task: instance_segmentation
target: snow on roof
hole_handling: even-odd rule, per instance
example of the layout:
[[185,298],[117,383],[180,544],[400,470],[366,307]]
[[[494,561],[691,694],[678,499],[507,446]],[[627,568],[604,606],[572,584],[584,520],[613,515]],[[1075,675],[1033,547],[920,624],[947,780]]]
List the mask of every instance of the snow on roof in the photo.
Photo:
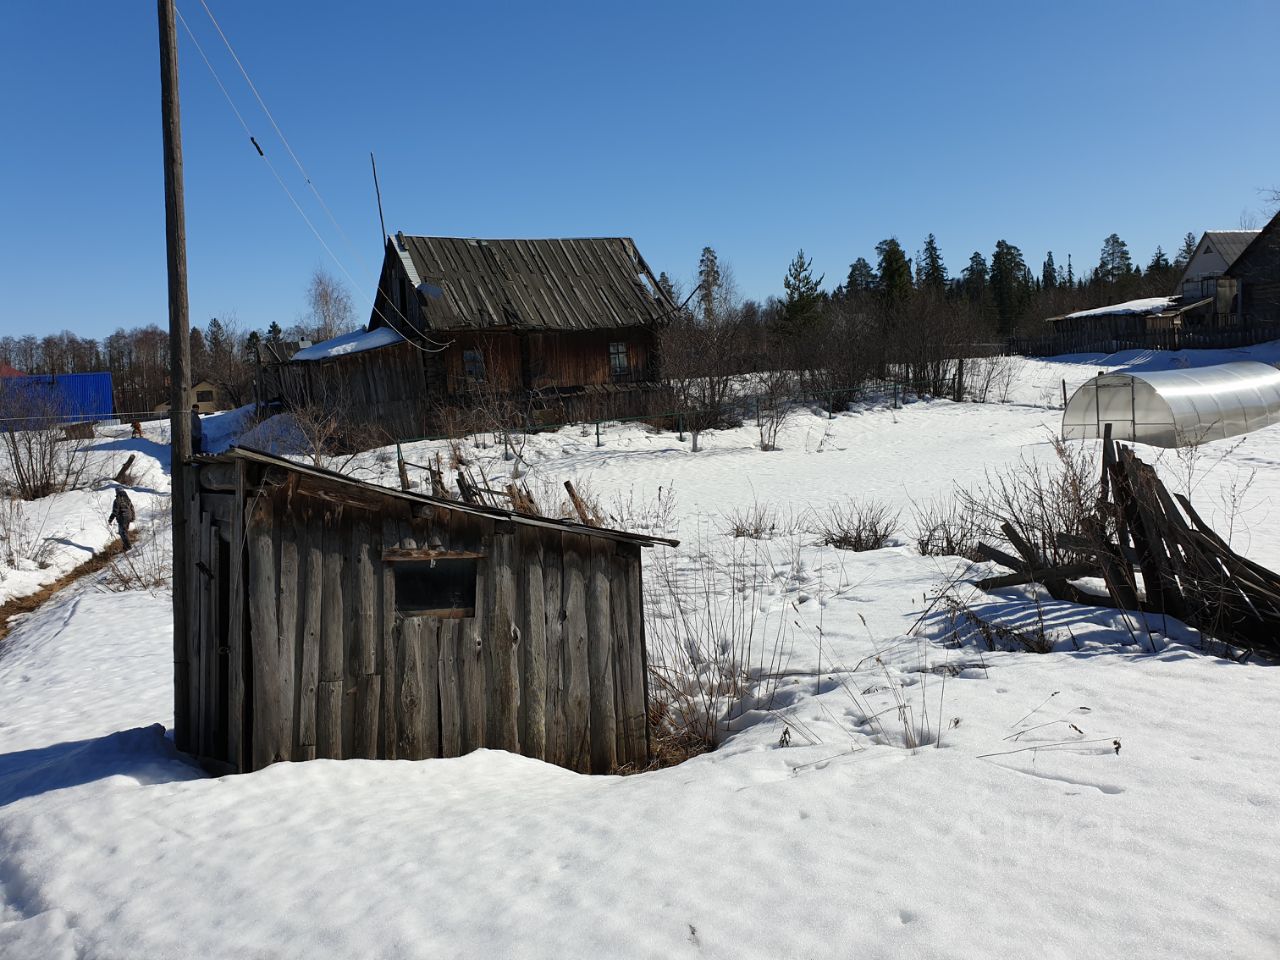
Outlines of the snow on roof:
[[403,337],[390,327],[383,326],[370,330],[358,330],[302,349],[293,355],[293,360],[311,361],[329,359],[393,344],[402,341]]
[[1089,317],[1094,316],[1157,313],[1169,308],[1173,305],[1175,298],[1169,297],[1154,297],[1134,300],[1112,305],[1075,312],[1067,315],[1064,319]]

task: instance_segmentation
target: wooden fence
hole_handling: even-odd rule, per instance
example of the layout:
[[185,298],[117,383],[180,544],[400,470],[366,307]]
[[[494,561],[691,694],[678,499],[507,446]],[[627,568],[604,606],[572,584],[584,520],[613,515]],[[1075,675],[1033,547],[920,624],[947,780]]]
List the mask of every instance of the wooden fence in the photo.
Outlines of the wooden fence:
[[1092,331],[1076,331],[1035,338],[1011,338],[1008,342],[1008,353],[1036,357],[1045,357],[1081,353],[1114,353],[1126,350],[1228,349],[1249,346],[1280,338],[1280,324],[1151,330],[1117,337],[1108,336]]

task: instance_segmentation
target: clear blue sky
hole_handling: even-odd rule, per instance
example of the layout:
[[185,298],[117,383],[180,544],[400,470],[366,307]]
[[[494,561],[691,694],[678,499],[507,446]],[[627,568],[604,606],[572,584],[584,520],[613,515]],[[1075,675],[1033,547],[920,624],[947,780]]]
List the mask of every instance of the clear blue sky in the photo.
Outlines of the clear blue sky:
[[[1238,226],[1242,211],[1264,212],[1258,188],[1280,185],[1280,76],[1275,67],[1280,7],[1274,0],[1225,3],[669,3],[384,3],[207,1],[352,244],[339,235],[301,180],[196,0],[178,3],[271,159],[351,274],[363,319],[382,252],[367,155],[377,152],[389,231],[472,236],[632,235],[653,267],[688,283],[703,244],[731,262],[744,295],[779,293],[786,264],[801,245],[831,286],[881,239],[895,234],[912,255],[932,230],[953,273],[1001,237],[1020,246],[1035,269],[1048,251],[1091,267],[1105,235],[1116,230],[1144,265],[1158,242],[1169,251],[1186,231]],[[6,3],[0,21],[0,333],[105,335],[117,326],[167,322],[155,3],[137,2]],[[235,311],[246,328],[293,322],[301,312],[305,284],[317,265],[339,273],[251,146],[185,33],[180,54],[192,322]]]

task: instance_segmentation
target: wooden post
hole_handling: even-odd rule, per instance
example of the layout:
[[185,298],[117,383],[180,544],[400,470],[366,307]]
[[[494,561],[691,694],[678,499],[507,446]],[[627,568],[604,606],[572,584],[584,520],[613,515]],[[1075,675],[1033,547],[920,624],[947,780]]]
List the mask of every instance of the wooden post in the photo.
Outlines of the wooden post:
[[175,15],[173,0],[158,0],[158,9],[169,313],[171,395],[171,500],[173,559],[172,586],[175,695],[175,743],[179,750],[190,750],[192,733],[186,724],[189,713],[186,702],[191,692],[178,677],[186,672],[187,639],[184,635],[188,602],[186,479],[182,467],[192,456],[188,398],[190,391],[187,275],[180,116]]

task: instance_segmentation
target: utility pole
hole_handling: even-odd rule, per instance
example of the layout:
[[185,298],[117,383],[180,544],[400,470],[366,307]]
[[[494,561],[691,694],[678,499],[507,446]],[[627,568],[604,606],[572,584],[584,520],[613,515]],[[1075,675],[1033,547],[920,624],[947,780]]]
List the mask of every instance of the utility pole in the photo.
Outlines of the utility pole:
[[171,372],[171,505],[173,550],[172,593],[173,618],[175,742],[179,750],[190,750],[190,688],[187,601],[187,463],[191,456],[191,433],[189,413],[190,383],[189,361],[190,357],[185,226],[175,11],[173,0],[158,0],[165,201]]

